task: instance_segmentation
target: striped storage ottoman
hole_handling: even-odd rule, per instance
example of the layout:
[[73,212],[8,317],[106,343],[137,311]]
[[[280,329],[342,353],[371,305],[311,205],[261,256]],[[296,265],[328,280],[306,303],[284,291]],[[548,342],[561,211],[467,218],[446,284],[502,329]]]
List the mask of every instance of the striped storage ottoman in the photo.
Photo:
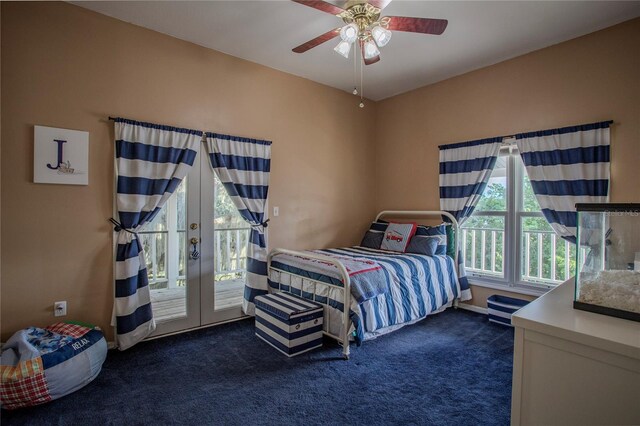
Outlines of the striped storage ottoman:
[[515,312],[529,303],[529,301],[498,295],[492,295],[487,299],[488,313],[489,321],[511,326],[511,315]]
[[322,346],[323,330],[323,306],[287,293],[280,292],[256,297],[254,301],[256,308],[256,335],[263,340],[287,356],[291,357]]

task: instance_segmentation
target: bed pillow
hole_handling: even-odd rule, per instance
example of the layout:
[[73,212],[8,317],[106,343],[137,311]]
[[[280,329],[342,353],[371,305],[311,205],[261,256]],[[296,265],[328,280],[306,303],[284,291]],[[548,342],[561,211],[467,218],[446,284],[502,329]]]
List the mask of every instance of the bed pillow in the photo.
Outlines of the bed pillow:
[[382,249],[400,252],[405,252],[410,240],[416,232],[416,223],[390,223],[387,228],[380,248]]
[[447,224],[442,224],[437,226],[431,226],[421,225],[417,227],[415,235],[418,236],[434,236],[438,237],[438,243],[435,254],[438,255],[446,255],[447,251]]
[[368,230],[362,240],[360,246],[368,248],[376,249],[380,249],[384,236],[384,232]]
[[407,253],[411,253],[424,255],[431,256],[435,255],[440,238],[437,236],[422,236],[414,235],[411,239],[409,244],[406,250]]
[[386,230],[389,224],[389,222],[382,220],[379,220],[372,222],[369,229],[371,231],[375,231],[384,233]]

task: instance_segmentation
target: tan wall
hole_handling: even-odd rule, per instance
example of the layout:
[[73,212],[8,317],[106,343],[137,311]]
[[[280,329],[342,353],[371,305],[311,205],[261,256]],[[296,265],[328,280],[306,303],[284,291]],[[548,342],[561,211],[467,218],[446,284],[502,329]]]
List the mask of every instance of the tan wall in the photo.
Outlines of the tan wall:
[[[280,217],[271,219],[270,247],[305,248],[352,244],[359,239],[370,217],[380,209],[438,209],[438,144],[610,119],[616,120],[612,130],[612,201],[640,201],[640,188],[634,170],[640,162],[640,54],[640,19],[401,95],[361,109],[354,107],[353,97],[339,91],[66,4],[58,3],[2,3],[1,107],[2,111],[1,204],[2,340],[20,327],[53,323],[52,305],[55,300],[69,301],[69,317],[99,324],[108,331],[112,302],[111,228],[105,220],[112,215],[113,177],[113,133],[109,115],[274,140],[270,205],[280,207]],[[32,184],[33,128],[35,124],[90,131],[90,185],[85,187]],[[475,288],[474,303],[484,307],[486,296],[497,291]],[[376,122],[377,135],[370,130]]]
[[[640,202],[640,181],[638,174],[640,157],[640,18],[613,27],[388,99],[377,104],[377,209],[437,209],[439,205],[438,178],[438,145],[534,130],[539,130],[612,119],[611,202]],[[487,291],[477,290],[472,303],[485,307]]]
[[[68,317],[98,324],[108,331],[112,304],[112,232],[107,220],[112,214],[113,186],[113,124],[105,119],[111,115],[178,126],[272,140],[272,167],[269,203],[280,208],[280,216],[272,219],[269,228],[270,247],[313,248],[357,243],[374,212],[373,134],[368,124],[374,121],[375,103],[361,110],[349,94],[63,3],[2,3],[2,163],[1,167],[2,271],[2,340],[17,329],[30,325],[45,325],[54,322],[52,306],[55,300],[68,300]],[[88,187],[33,184],[33,128],[35,124],[90,131],[90,167]]]

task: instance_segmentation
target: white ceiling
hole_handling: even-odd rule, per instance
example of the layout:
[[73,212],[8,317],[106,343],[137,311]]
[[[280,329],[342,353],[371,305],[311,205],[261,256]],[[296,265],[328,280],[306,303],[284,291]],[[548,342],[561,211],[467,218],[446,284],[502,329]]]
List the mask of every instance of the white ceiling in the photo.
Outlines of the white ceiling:
[[[437,36],[394,31],[390,44],[381,49],[381,61],[364,68],[364,93],[367,98],[379,100],[458,75],[570,39],[640,16],[640,1],[411,1],[393,0],[381,15],[422,17],[448,19],[449,24],[443,35]],[[218,1],[200,2],[182,1],[148,2],[118,1],[72,2],[77,5],[129,22],[241,58],[350,92],[354,86],[353,60],[347,60],[333,51],[336,40],[322,44],[303,54],[292,53],[291,49],[333,28],[341,26],[342,21],[335,16],[286,0],[264,1]],[[331,2],[338,5],[345,4],[338,1]]]

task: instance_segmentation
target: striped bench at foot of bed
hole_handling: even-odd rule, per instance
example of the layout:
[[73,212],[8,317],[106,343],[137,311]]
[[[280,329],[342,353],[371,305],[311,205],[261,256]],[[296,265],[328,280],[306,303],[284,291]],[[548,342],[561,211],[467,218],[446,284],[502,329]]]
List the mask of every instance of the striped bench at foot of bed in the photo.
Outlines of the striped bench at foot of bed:
[[287,293],[280,292],[261,296],[255,298],[256,314],[256,335],[282,353],[290,357],[297,355],[322,346],[323,330],[323,306]]

